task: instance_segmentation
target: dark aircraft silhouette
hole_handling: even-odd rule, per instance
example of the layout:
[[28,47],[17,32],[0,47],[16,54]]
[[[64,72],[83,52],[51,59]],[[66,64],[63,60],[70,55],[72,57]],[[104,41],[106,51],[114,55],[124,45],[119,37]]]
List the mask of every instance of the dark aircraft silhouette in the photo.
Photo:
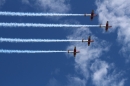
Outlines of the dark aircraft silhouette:
[[99,26],[105,28],[106,32],[109,31],[107,30],[113,26],[109,26],[109,22],[107,20],[106,26],[102,26],[102,25]]
[[73,53],[74,57],[75,57],[77,53],[81,53],[80,52],[76,50],[76,46],[75,46],[73,51],[68,50],[68,53]]
[[[90,18],[92,21],[94,17],[98,15],[94,13],[94,10],[92,10],[90,17]],[[84,16],[87,16],[87,14],[84,14]]]
[[88,42],[88,46],[90,46],[90,43],[95,41],[91,40],[91,35],[90,37],[89,35],[88,40],[86,40],[82,39],[82,42]]

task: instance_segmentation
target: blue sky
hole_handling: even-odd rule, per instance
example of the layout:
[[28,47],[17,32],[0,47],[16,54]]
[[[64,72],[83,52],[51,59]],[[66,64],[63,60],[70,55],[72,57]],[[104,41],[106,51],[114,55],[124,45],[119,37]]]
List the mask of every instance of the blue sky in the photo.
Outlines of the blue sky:
[[0,49],[8,49],[31,50],[64,50],[73,49],[75,45],[80,52],[74,59],[72,54],[64,53],[39,54],[0,54],[0,86],[129,86],[130,84],[129,74],[130,70],[129,66],[130,64],[130,56],[129,51],[130,47],[129,42],[130,44],[129,15],[130,12],[129,7],[130,1],[126,0],[94,0],[96,1],[84,0],[80,1],[78,0],[74,1],[66,0],[13,0],[15,1],[0,0],[0,11],[23,12],[32,12],[55,13],[74,13],[72,14],[79,13],[83,14],[86,13],[90,13],[94,9],[98,15],[98,17],[95,17],[93,21],[90,21],[90,17],[30,17],[18,17],[4,16],[0,16],[0,22],[6,22],[11,23],[9,22],[26,23],[46,23],[76,24],[105,24],[107,20],[113,26],[107,32],[102,28],[17,28],[10,28],[0,27],[0,37],[9,38],[23,38],[58,39],[83,39],[81,38],[87,39],[90,34],[95,41],[88,48],[87,43],[78,42],[66,43],[6,43],[4,42],[0,43]]

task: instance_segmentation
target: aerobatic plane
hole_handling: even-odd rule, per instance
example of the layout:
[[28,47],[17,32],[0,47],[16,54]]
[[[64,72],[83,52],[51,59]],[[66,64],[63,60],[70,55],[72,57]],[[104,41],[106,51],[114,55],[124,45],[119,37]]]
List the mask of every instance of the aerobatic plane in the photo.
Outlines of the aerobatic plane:
[[107,20],[106,26],[99,25],[101,26],[99,27],[104,27],[106,31],[107,32],[109,28],[113,27],[111,26],[109,26],[109,22]]
[[86,40],[82,39],[82,42],[88,42],[88,46],[90,46],[90,43],[95,41],[91,40],[91,35],[90,37],[89,35],[88,40]]
[[[92,21],[94,17],[98,15],[94,13],[94,10],[92,10],[90,17],[90,18]],[[84,16],[87,16],[87,14],[84,14]]]
[[68,53],[73,53],[74,57],[75,57],[77,53],[78,53],[80,52],[76,50],[76,46],[75,46],[73,51],[68,50]]

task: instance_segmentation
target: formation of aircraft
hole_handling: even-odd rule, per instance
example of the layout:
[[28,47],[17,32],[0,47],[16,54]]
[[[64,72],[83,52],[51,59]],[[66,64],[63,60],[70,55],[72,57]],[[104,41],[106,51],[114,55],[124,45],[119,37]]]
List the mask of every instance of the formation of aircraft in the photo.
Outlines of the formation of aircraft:
[[[106,25],[101,25],[100,23],[100,28],[105,28],[106,32],[109,31],[107,30],[113,26],[110,26],[108,21],[107,20]],[[90,45],[90,43],[95,41],[93,40],[91,40],[91,35],[90,37],[89,35],[88,40],[86,40],[82,39],[82,42],[87,42],[88,44],[89,47]],[[80,51],[76,51],[76,47],[75,46],[74,51],[69,51],[68,49],[68,53],[73,53],[75,58],[77,52],[78,54],[79,52]],[[90,18],[92,21],[94,17],[98,15],[94,13],[94,11],[93,9],[90,15]],[[84,14],[84,16],[89,16],[88,14]]]
[[[99,27],[101,28],[105,28],[106,32],[109,31],[107,30],[113,26],[110,26],[108,20],[105,25],[101,25],[100,23]],[[94,17],[98,15],[96,14],[95,13],[93,9],[91,13],[92,14],[84,14],[85,18],[86,16],[90,16],[90,18],[92,21]],[[75,57],[77,53],[79,53],[81,52],[76,50],[76,45],[73,50],[68,50],[68,53],[73,53],[74,57]],[[94,41],[95,40],[91,40],[91,35],[90,37],[89,35],[88,40],[86,40],[82,39],[82,42],[87,42],[89,47],[92,41],[93,43]],[[94,25],[97,27],[98,27],[98,25]],[[71,15],[70,14],[70,16],[71,16]],[[83,16],[83,15],[82,14],[82,16]],[[66,52],[66,51],[65,50],[65,52]]]
[[81,52],[76,50],[76,46],[75,45],[73,52],[72,50],[68,50],[68,53],[73,53],[74,57],[75,57],[77,53],[79,53]]

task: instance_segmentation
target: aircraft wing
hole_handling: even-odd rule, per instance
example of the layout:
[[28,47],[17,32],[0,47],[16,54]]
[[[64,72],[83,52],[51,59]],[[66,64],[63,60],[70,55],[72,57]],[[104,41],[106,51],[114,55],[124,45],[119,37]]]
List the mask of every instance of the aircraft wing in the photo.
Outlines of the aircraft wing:
[[88,42],[88,46],[90,46],[90,42]]
[[76,54],[74,51],[74,56],[75,58]]

